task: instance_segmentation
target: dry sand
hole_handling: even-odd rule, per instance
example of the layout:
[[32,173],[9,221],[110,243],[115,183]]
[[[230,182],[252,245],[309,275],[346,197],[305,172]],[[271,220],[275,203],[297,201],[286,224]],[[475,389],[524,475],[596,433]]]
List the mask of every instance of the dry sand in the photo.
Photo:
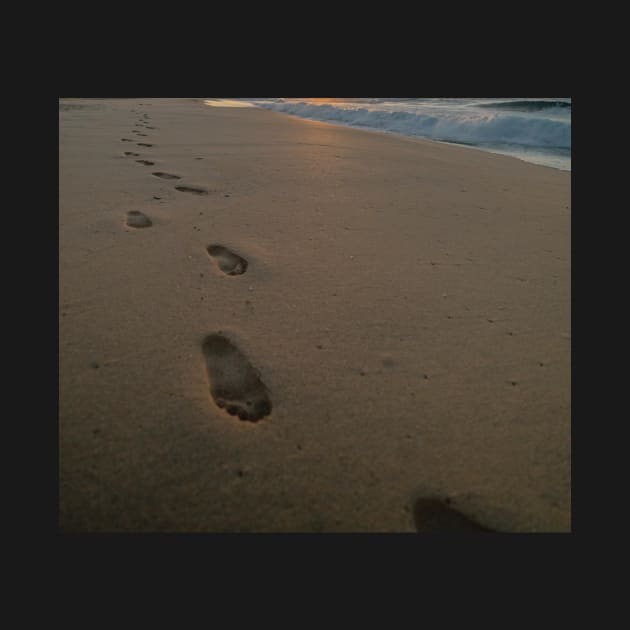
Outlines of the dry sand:
[[[60,105],[60,283],[59,406],[60,528],[64,531],[283,532],[415,532],[413,505],[417,497],[450,497],[451,505],[490,529],[513,532],[570,532],[570,174],[467,148],[307,121],[264,110],[206,107],[200,99],[61,100]],[[259,397],[259,422],[243,421],[217,406],[210,393],[208,363],[237,412],[248,409],[246,397]]]

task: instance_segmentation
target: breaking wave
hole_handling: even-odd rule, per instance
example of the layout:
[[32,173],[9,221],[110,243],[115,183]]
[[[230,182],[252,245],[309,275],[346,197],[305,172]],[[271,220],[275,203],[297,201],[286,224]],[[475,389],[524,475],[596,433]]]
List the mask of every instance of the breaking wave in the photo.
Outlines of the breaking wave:
[[[371,110],[360,107],[347,108],[328,104],[312,104],[301,102],[266,102],[256,101],[257,106],[275,111],[305,118],[369,129],[391,132],[450,142],[474,145],[511,145],[559,149],[571,149],[571,120],[560,120],[541,117],[523,116],[504,112],[452,110],[440,112],[421,112]],[[480,107],[514,109],[518,107],[531,107],[533,112],[539,101],[518,101],[512,102],[476,105]],[[547,101],[544,107],[559,107],[555,104],[549,106]],[[561,103],[564,101],[554,101],[550,103]]]

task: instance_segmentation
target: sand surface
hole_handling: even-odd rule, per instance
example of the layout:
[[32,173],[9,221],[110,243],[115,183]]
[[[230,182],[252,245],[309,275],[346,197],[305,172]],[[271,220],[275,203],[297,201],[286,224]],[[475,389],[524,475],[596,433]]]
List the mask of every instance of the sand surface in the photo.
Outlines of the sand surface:
[[[60,528],[64,531],[281,532],[414,532],[413,503],[417,497],[449,497],[454,507],[493,530],[516,532],[570,532],[570,173],[466,148],[307,121],[264,110],[208,107],[199,99],[64,99],[60,101],[59,316],[59,428]],[[227,412],[255,408],[263,417],[254,423]],[[212,373],[227,401],[221,409],[210,392]]]

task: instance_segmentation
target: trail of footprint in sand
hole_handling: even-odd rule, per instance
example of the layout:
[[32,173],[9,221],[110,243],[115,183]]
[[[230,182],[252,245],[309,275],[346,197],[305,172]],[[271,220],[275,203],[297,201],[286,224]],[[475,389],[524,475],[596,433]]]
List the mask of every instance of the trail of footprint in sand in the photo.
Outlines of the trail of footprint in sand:
[[199,195],[207,195],[208,191],[204,188],[193,186],[176,186],[175,189],[182,192],[186,192]]
[[257,421],[271,413],[271,404],[266,387],[255,370],[241,350],[227,338],[221,334],[212,334],[206,337],[202,345],[202,350],[206,365],[212,398],[219,408],[223,408],[231,415],[237,415],[242,420]]
[[173,174],[162,172],[153,172],[152,175],[164,179],[181,179],[181,177]]
[[152,226],[152,221],[143,213],[139,211],[129,211],[126,216],[126,225],[130,227],[139,228],[144,228]]
[[247,269],[248,265],[248,261],[225,247],[214,243],[206,248],[208,254],[214,261],[222,272],[228,275],[242,275]]
[[496,531],[482,526],[460,512],[449,506],[448,503],[439,499],[429,498],[420,498],[415,501],[413,508],[413,515],[416,528],[419,533],[491,533]]

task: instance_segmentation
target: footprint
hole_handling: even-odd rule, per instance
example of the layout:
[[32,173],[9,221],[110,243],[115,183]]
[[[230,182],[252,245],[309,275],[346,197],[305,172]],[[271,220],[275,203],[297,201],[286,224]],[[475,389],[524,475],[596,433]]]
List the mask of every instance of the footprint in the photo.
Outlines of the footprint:
[[138,163],[145,165],[154,165],[155,163],[151,161],[145,160],[137,160]]
[[181,179],[181,177],[176,175],[163,172],[155,172],[151,174],[153,175],[160,178],[167,179]]
[[150,147],[154,146],[152,144],[142,143],[137,143],[138,146]]
[[204,188],[193,186],[176,186],[175,189],[184,192],[188,192],[193,194],[202,195],[207,195],[208,191]]
[[228,275],[242,275],[247,269],[248,265],[248,261],[226,248],[220,245],[211,245],[207,247],[207,251],[211,258],[215,260],[221,271]]
[[146,215],[139,211],[128,211],[126,219],[126,224],[131,227],[137,228],[141,228],[150,227],[152,224],[152,222]]
[[202,351],[205,359],[211,394],[216,405],[220,408],[224,409],[231,415],[237,415],[242,420],[257,421],[271,413],[271,404],[266,387],[260,379],[258,373],[252,366],[244,354],[228,339],[220,334],[212,334],[206,337],[202,345]]
[[133,142],[133,139],[122,138],[121,141],[132,142]]
[[124,155],[129,156],[134,156],[136,157],[140,155],[140,154],[133,152],[124,152]]
[[152,130],[156,130],[156,128],[151,126],[148,126],[147,124],[146,128]]
[[413,515],[416,528],[419,533],[490,533],[496,531],[482,526],[448,505],[448,500],[444,501],[439,499],[429,498],[420,498],[415,501],[413,508]]

